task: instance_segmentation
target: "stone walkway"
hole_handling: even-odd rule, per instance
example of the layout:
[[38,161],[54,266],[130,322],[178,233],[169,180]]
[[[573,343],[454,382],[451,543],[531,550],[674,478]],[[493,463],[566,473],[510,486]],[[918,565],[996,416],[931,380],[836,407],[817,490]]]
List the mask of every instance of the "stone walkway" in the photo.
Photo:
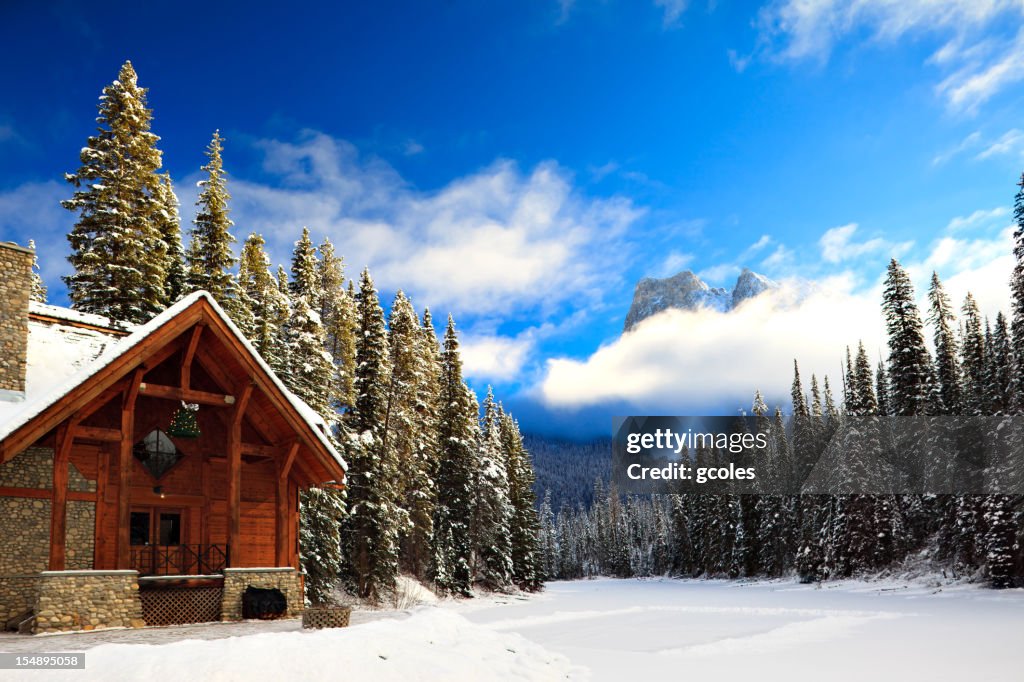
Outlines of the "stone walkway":
[[[226,623],[212,623],[133,629],[122,629],[32,636],[9,633],[0,633],[0,653],[42,653],[83,651],[99,645],[113,643],[142,644],[163,644],[188,639],[210,640],[264,633],[302,631],[301,622],[298,618],[272,621],[250,621]],[[355,626],[381,619],[404,619],[410,614],[406,611],[384,610],[354,610],[351,615],[351,625]]]

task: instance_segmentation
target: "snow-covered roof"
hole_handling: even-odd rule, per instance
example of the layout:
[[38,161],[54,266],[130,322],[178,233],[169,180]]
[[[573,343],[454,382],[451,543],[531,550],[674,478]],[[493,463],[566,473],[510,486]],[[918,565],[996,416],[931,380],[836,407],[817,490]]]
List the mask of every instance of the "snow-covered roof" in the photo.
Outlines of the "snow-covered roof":
[[31,300],[29,310],[30,314],[66,321],[73,324],[93,326],[127,333],[136,329],[137,325],[116,322],[107,317],[78,311],[67,308],[39,303]]
[[99,372],[199,300],[205,299],[301,416],[324,447],[346,471],[347,464],[327,437],[329,427],[323,418],[286,387],[209,293],[200,291],[183,298],[145,324],[126,328],[132,332],[127,337],[112,331],[75,326],[75,323],[110,329],[110,322],[107,318],[56,307],[32,303],[31,310],[41,316],[69,322],[65,324],[29,318],[29,328],[25,399],[17,402],[0,401],[0,442],[33,419],[89,378]]

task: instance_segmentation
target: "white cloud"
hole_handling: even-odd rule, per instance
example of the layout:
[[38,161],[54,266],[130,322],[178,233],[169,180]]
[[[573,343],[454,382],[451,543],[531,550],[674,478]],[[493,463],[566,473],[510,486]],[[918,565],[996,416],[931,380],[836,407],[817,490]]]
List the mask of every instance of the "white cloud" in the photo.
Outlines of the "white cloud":
[[672,413],[699,412],[720,407],[724,401],[736,401],[736,407],[748,406],[756,387],[779,398],[792,379],[792,360],[797,358],[807,379],[813,371],[820,377],[833,372],[839,365],[845,345],[863,339],[873,356],[877,353],[883,330],[877,303],[869,297],[840,290],[821,290],[797,303],[793,297],[799,288],[787,285],[781,290],[754,298],[732,312],[669,310],[642,322],[633,331],[602,347],[586,359],[555,358],[548,361],[547,371],[537,390],[541,398],[549,407],[576,408],[622,401],[649,409],[661,409]]
[[922,35],[936,35],[947,41],[927,61],[948,73],[936,88],[952,109],[971,112],[1006,86],[1024,79],[1024,31],[1013,37],[982,35],[987,28],[1013,25],[1024,17],[1024,4],[1018,0],[776,0],[761,10],[758,21],[762,41],[768,54],[784,60],[816,59],[825,62],[838,42],[850,36],[868,35],[868,39],[880,43],[889,43]]
[[768,257],[761,261],[761,266],[767,269],[775,270],[791,262],[793,257],[793,252],[784,245],[780,244]]
[[975,229],[982,226],[987,226],[1009,214],[1009,210],[1004,207],[997,207],[989,210],[981,209],[977,210],[967,216],[957,216],[950,220],[946,227],[946,231],[951,232],[966,231]]
[[662,264],[658,269],[658,275],[663,277],[675,275],[688,267],[695,258],[694,254],[673,250],[667,255]]
[[582,196],[574,186],[571,174],[554,162],[544,162],[526,173],[509,161],[501,161],[432,192],[420,192],[408,186],[393,168],[381,161],[361,159],[352,144],[309,131],[297,142],[263,140],[257,145],[265,152],[264,169],[275,181],[264,184],[235,178],[232,182],[232,212],[240,237],[251,230],[263,233],[276,261],[288,258],[299,226],[308,225],[315,236],[328,234],[353,270],[368,264],[378,284],[387,289],[403,288],[421,305],[462,314],[500,312],[508,316],[528,311],[544,313],[568,301],[580,303],[598,297],[619,272],[626,253],[620,246],[625,231],[642,213],[624,198],[599,199]]
[[66,258],[70,250],[66,237],[74,222],[74,215],[61,207],[60,201],[71,196],[72,190],[68,185],[54,181],[26,183],[5,192],[0,192],[0,239],[15,241],[25,246],[30,238],[35,240],[42,276],[50,290],[52,296],[63,288],[60,277],[72,271]]
[[940,166],[967,150],[976,146],[981,142],[981,131],[974,131],[969,134],[959,143],[952,148],[935,156],[932,161],[932,167]]
[[988,144],[985,149],[978,153],[975,158],[981,160],[1001,155],[1010,155],[1019,156],[1024,155],[1024,131],[1015,128],[1006,132],[996,140]]
[[669,27],[674,26],[681,18],[688,6],[688,0],[654,0],[654,5],[664,10],[663,21],[663,27]]
[[416,140],[410,139],[405,142],[403,153],[407,156],[412,156],[420,154],[424,152],[426,148]]
[[514,381],[519,377],[534,347],[534,342],[528,333],[514,338],[496,335],[483,335],[479,336],[468,334],[460,339],[460,348],[464,374],[470,378],[486,381]]
[[912,242],[892,243],[879,237],[860,242],[856,242],[851,239],[859,227],[855,222],[827,230],[819,240],[822,258],[825,262],[834,264],[853,259],[874,252],[888,251],[892,255],[897,257],[912,246]]

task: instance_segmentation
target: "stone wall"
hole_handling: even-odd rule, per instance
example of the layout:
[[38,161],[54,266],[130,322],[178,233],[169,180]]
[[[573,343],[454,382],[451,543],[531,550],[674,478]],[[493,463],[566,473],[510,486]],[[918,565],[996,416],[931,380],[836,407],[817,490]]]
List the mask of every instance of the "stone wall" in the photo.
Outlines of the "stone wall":
[[5,622],[9,619],[34,608],[36,601],[39,575],[18,575],[16,576],[0,576],[0,620]]
[[[30,447],[7,462],[0,465],[0,487],[15,487],[48,490],[52,488],[53,458],[53,449],[46,447]],[[69,463],[68,491],[96,492],[96,482],[86,479],[73,464]]]
[[[14,497],[0,497],[0,518],[6,519],[17,532],[0,534],[0,575],[19,575],[45,570],[48,562],[51,500],[44,498]],[[88,569],[93,567],[95,528],[95,502],[71,499],[68,503],[66,525],[66,568],[71,569]],[[52,449],[36,447],[26,450],[0,466],[0,486],[50,490],[52,485]],[[69,464],[69,491],[95,492],[96,483],[85,479],[73,464]]]
[[138,593],[138,573],[131,570],[111,571],[47,571],[39,574],[35,632],[39,633],[119,627],[143,627],[141,600]]
[[18,400],[24,398],[27,363],[28,319],[29,300],[31,292],[31,277],[34,254],[31,250],[4,242],[0,242],[0,400]]
[[302,613],[304,602],[299,574],[294,568],[227,568],[224,572],[224,592],[222,610],[222,621],[242,620],[242,595],[246,587],[251,586],[261,588],[277,588],[285,595],[287,602],[287,617],[298,617]]

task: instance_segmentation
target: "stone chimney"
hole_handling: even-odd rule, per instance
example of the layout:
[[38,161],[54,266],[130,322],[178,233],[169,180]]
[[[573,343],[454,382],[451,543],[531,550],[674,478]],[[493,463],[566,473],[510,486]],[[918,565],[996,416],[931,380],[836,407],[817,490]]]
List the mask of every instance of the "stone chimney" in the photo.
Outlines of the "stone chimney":
[[32,284],[32,268],[35,254],[32,250],[7,242],[0,242],[0,401],[19,401],[24,399],[27,363],[28,325],[29,302]]

